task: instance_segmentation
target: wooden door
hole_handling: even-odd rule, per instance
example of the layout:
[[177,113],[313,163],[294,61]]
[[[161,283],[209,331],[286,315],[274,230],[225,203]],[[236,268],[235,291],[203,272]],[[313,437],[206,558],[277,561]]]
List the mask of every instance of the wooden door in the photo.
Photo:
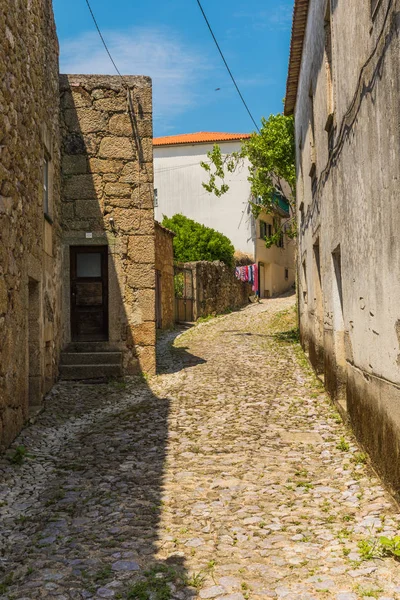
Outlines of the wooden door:
[[71,310],[71,332],[73,341],[103,341],[108,340],[108,246],[70,246]]

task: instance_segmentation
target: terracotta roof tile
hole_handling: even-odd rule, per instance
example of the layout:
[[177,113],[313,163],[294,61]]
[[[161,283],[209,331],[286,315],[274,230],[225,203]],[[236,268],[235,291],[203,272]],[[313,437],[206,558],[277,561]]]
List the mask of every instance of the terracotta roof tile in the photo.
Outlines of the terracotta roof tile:
[[159,146],[203,143],[214,142],[233,141],[251,138],[251,134],[245,133],[234,133],[212,132],[198,132],[196,133],[190,133],[178,135],[153,138],[153,146]]
[[295,0],[292,31],[288,76],[287,81],[285,103],[284,111],[285,115],[293,114],[296,102],[301,65],[304,39],[307,24],[309,0]]

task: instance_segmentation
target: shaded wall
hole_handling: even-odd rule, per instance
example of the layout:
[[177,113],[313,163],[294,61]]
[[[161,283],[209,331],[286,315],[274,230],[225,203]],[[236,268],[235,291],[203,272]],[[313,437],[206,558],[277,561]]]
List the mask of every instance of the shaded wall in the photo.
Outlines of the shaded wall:
[[[140,370],[150,373],[155,372],[155,292],[152,139],[152,97],[151,80],[146,77],[124,77],[124,83],[120,77],[85,75],[60,75],[62,138],[62,191],[64,268],[63,285],[63,341],[65,345],[71,340],[70,309],[69,248],[75,245],[108,245],[109,315],[109,342],[112,347],[123,351],[124,373],[132,374]],[[124,84],[128,86],[131,99],[130,108]]]
[[[3,0],[0,12],[0,140],[0,447],[8,445],[20,430],[29,413],[29,408],[36,409],[56,377],[60,342],[60,295],[56,283],[60,279],[59,174],[59,146],[58,45],[50,0],[31,0],[29,9],[11,0]],[[43,201],[43,171],[45,154],[49,162],[49,207],[45,217]]]
[[[339,0],[331,4],[333,98],[330,94],[325,45],[325,2],[315,2],[310,5],[295,117],[296,128],[298,217],[300,226],[298,278],[301,334],[303,343],[315,368],[324,377],[326,387],[343,412],[348,415],[359,440],[369,451],[381,474],[400,491],[400,349],[399,344],[400,240],[399,183],[400,173],[399,148],[400,82],[399,63],[400,1],[381,0],[375,14],[371,15],[371,2],[361,6]],[[316,181],[309,176],[314,161]],[[329,137],[326,129],[329,123],[334,127]]]
[[159,296],[156,301],[159,305],[160,315],[159,313],[160,321],[159,326],[163,329],[173,327],[174,323],[174,269],[173,246],[173,238],[175,234],[162,226],[157,222],[155,222],[155,267],[158,272],[159,284]]
[[202,261],[191,263],[186,263],[182,266],[192,269],[193,275],[194,299],[194,320],[213,314],[221,314],[228,310],[233,310],[238,309],[248,304],[250,295],[254,294],[250,284],[236,279],[233,267],[229,267],[222,262],[216,261],[214,262]]

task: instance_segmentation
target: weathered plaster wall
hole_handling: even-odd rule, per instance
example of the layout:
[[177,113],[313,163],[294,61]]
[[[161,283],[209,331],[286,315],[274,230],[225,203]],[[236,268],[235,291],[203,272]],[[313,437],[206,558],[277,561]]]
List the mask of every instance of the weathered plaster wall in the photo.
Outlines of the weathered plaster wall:
[[62,199],[64,268],[64,325],[63,340],[66,345],[71,339],[69,307],[69,246],[74,245],[108,245],[109,259],[109,342],[124,352],[123,366],[126,374],[132,374],[140,369],[148,373],[155,372],[155,255],[153,199],[152,108],[152,92],[150,79],[146,77],[123,77],[132,97],[133,119],[128,108],[127,92],[120,77],[79,75],[62,75],[60,79],[62,138],[62,166],[63,180]]
[[[278,295],[285,292],[291,288],[295,281],[295,241],[290,239],[284,234],[284,247],[281,248],[274,245],[269,248],[266,247],[265,240],[261,237],[260,226],[260,221],[264,221],[273,227],[273,215],[264,213],[261,213],[256,223],[256,230],[257,234],[256,245],[256,261],[260,266],[259,280],[260,282],[260,298]],[[269,291],[269,296],[265,293]]]
[[[60,231],[58,223],[59,206],[58,45],[50,0],[31,0],[29,10],[13,0],[5,0],[1,3],[0,14],[0,153],[0,448],[8,445],[20,430],[29,413],[29,408],[39,405],[43,395],[51,386],[56,376],[60,341],[60,296],[56,285],[60,272]],[[43,166],[45,151],[50,159],[50,215],[53,224],[45,220],[43,209]]]
[[228,310],[235,310],[247,305],[249,301],[249,296],[254,294],[250,284],[237,280],[234,274],[234,268],[229,267],[222,262],[216,261],[214,262],[202,261],[191,263],[184,263],[184,267],[192,269],[193,273],[194,299],[194,319],[214,314],[221,314]]
[[157,221],[155,224],[155,269],[159,272],[161,291],[160,295],[161,307],[161,329],[173,327],[175,318],[174,309],[175,300],[174,295],[174,268],[173,241],[174,233],[163,227]]
[[[300,225],[298,274],[301,333],[303,342],[317,370],[324,375],[327,388],[348,415],[359,438],[370,452],[382,475],[400,490],[400,414],[398,408],[400,400],[399,293],[400,236],[399,185],[400,172],[399,149],[400,81],[399,64],[400,1],[382,0],[375,16],[371,17],[369,1],[361,6],[339,0],[332,1],[334,145],[330,154],[325,126],[328,115],[328,95],[324,30],[325,2],[321,0],[310,5],[295,117],[296,123],[298,216]],[[317,184],[312,194],[310,173],[313,154],[315,156]],[[312,119],[315,132],[312,137]]]

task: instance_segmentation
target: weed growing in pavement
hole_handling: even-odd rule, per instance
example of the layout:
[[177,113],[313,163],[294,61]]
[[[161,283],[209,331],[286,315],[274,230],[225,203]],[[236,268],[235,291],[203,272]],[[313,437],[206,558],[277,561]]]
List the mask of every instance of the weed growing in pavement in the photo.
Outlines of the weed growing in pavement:
[[183,579],[176,569],[166,565],[158,564],[145,571],[143,575],[144,579],[131,585],[127,592],[126,599],[129,600],[170,600],[172,593],[170,586],[171,583],[184,585]]
[[201,572],[195,573],[194,573],[189,577],[184,580],[185,585],[195,588],[197,590],[201,589],[203,586],[204,582],[206,578],[205,574],[200,571]]
[[26,458],[32,458],[32,457],[28,452],[26,448],[22,445],[16,447],[14,453],[8,456],[9,461],[13,464],[19,465],[23,465],[22,464]]
[[357,465],[360,464],[366,464],[367,462],[367,454],[366,454],[362,452],[356,452],[351,459],[351,461]]
[[346,442],[345,438],[342,436],[341,435],[340,441],[337,445],[336,448],[344,452],[348,452],[350,448],[350,446],[348,442]]
[[96,583],[103,584],[107,582],[110,578],[112,574],[112,569],[110,565],[106,565],[95,574],[93,579]]
[[12,572],[7,575],[4,578],[2,583],[0,583],[0,594],[4,594],[6,593],[9,586],[12,585],[14,577],[14,573]]
[[385,591],[381,588],[364,588],[359,584],[354,585],[354,590],[359,596],[363,597],[367,597],[378,598],[382,592],[384,592]]

